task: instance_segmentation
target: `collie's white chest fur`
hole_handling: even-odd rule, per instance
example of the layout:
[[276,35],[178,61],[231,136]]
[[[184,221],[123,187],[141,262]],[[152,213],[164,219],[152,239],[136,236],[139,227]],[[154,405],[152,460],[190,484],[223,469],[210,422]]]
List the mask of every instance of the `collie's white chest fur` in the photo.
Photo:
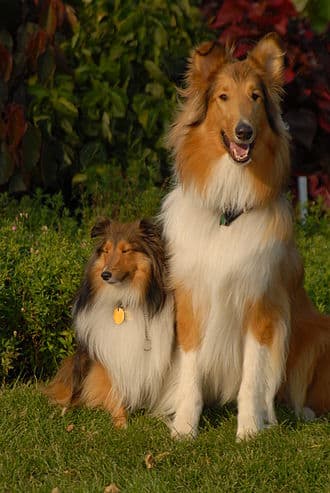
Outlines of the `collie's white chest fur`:
[[[219,216],[202,204],[192,192],[185,191],[178,185],[168,196],[163,205],[163,220],[165,236],[169,244],[172,279],[174,286],[182,284],[191,291],[193,306],[201,321],[202,340],[196,355],[196,362],[202,382],[203,400],[207,402],[214,401],[226,402],[237,397],[242,377],[243,354],[245,337],[243,326],[244,307],[248,301],[258,300],[266,292],[278,270],[286,248],[284,243],[267,234],[269,223],[272,218],[273,211],[266,209],[257,209],[244,213],[228,226],[219,226]],[[286,201],[281,199],[276,205],[282,214],[289,214]]]
[[[98,295],[93,305],[87,307],[77,314],[75,321],[75,326],[78,338],[87,346],[91,357],[96,359],[108,369],[116,392],[124,405],[131,410],[141,407],[153,408],[158,398],[165,374],[170,364],[173,340],[173,302],[170,295],[162,310],[152,318],[148,318],[141,306],[127,306],[122,302],[125,312],[125,321],[119,325],[115,323],[113,315],[114,308],[119,304],[112,292],[114,288],[110,287],[103,290],[102,294]],[[150,340],[150,349],[146,347],[146,338]]]

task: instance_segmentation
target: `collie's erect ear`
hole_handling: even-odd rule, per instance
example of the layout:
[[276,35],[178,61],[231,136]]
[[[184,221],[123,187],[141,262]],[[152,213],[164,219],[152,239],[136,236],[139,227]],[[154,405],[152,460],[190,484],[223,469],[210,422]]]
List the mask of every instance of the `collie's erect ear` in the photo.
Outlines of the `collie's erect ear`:
[[209,84],[221,67],[226,61],[226,49],[216,41],[207,41],[198,46],[193,52],[190,65],[190,69],[188,73],[188,82],[194,85]]
[[284,69],[284,57],[285,51],[280,37],[275,33],[269,33],[259,41],[257,45],[249,52],[248,60],[262,70],[264,77],[266,77],[267,81],[270,85],[283,87],[284,81],[284,77],[283,73]]
[[92,227],[90,235],[92,239],[93,238],[103,236],[109,228],[111,224],[110,218],[102,217],[97,220],[97,221],[93,227]]

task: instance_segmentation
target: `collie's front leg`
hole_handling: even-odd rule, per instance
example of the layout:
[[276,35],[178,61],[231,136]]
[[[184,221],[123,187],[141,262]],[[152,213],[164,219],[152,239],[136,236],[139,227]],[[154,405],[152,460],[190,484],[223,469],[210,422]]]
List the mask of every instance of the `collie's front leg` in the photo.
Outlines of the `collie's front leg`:
[[203,405],[200,375],[198,369],[198,347],[200,343],[200,327],[199,318],[196,314],[193,308],[191,293],[182,287],[176,289],[175,293],[177,320],[177,340],[179,348],[179,364],[177,385],[175,397],[175,416],[172,425],[172,437],[196,436],[200,417]]
[[176,391],[175,416],[172,425],[172,435],[174,438],[191,437],[196,437],[200,417],[203,405],[201,387],[199,377],[197,370],[197,355],[195,351],[186,352],[180,348],[180,363],[178,379],[178,385]]
[[287,323],[280,321],[278,317],[269,318],[264,317],[254,321],[253,325],[249,324],[245,340],[243,363],[242,379],[238,396],[238,417],[237,440],[246,439],[254,435],[267,424],[277,424],[274,406],[274,401],[276,393],[283,379],[286,356],[287,338]]

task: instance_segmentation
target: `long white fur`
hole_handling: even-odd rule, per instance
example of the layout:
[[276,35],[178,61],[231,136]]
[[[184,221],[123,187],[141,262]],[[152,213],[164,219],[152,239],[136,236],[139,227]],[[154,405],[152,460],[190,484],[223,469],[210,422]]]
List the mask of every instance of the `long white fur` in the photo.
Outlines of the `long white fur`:
[[[88,346],[91,357],[98,360],[109,371],[116,395],[122,399],[121,403],[130,411],[141,407],[151,409],[155,406],[159,397],[165,375],[170,367],[174,333],[173,328],[174,318],[172,298],[170,294],[162,310],[150,319],[146,315],[147,311],[140,299],[139,294],[131,290],[114,285],[105,284],[104,288],[98,293],[93,304],[85,308],[76,315],[74,322],[78,338]],[[125,321],[119,325],[115,324],[113,317],[113,310],[121,303],[125,310]],[[145,351],[145,325],[146,323],[148,336],[151,340],[151,351]]]
[[[238,438],[245,438],[263,427],[265,421],[276,422],[273,405],[274,397],[283,376],[289,331],[289,317],[288,312],[279,323],[279,334],[269,349],[262,346],[243,329],[243,309],[248,301],[260,300],[274,280],[274,275],[278,274],[281,262],[286,253],[286,247],[283,241],[269,235],[269,223],[276,213],[290,221],[290,210],[285,198],[280,198],[269,207],[255,208],[243,214],[228,227],[220,225],[216,204],[223,208],[228,197],[231,206],[242,208],[249,206],[253,193],[245,174],[247,170],[237,167],[226,154],[217,163],[215,177],[209,179],[210,186],[202,197],[191,188],[184,189],[179,183],[163,202],[162,220],[170,251],[170,270],[175,285],[182,283],[192,294],[193,305],[202,319],[202,341],[194,356],[195,366],[191,365],[191,359],[182,351],[177,354],[178,376],[174,377],[172,387],[177,386],[177,393],[188,395],[192,380],[200,389],[194,389],[193,396],[182,406],[178,405],[179,400],[170,393],[168,400],[172,400],[176,414],[174,422],[177,434],[186,435],[188,429],[196,431],[201,407],[194,396],[201,392],[205,403],[217,401],[222,403],[239,398],[238,402],[239,408]],[[195,416],[195,423],[191,422],[191,416]],[[258,398],[261,391],[264,399]],[[180,377],[183,372],[187,377]]]

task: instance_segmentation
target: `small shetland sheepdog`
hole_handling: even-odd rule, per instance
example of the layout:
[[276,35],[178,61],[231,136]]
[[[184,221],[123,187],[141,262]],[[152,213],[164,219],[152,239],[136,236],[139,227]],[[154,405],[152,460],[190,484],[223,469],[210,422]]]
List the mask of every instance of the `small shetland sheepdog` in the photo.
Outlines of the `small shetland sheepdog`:
[[303,289],[303,267],[294,242],[291,209],[284,195],[290,167],[288,131],[281,118],[280,105],[283,81],[283,51],[276,35],[270,34],[261,40],[242,61],[235,59],[230,51],[213,42],[206,42],[194,51],[187,74],[187,85],[181,94],[184,100],[169,136],[169,143],[175,158],[176,184],[163,203],[162,216],[165,237],[169,247],[171,284],[175,292],[178,353],[178,374],[175,382],[173,436],[196,435],[203,403],[238,401],[237,440],[253,436],[267,424],[276,424],[274,399],[278,392],[301,414],[307,406],[317,413],[330,411],[330,318],[316,312]]
[[126,412],[141,408],[152,409],[156,406],[163,384],[164,378],[170,365],[173,346],[174,326],[173,296],[166,287],[166,260],[159,228],[145,220],[129,224],[120,224],[105,218],[98,221],[91,231],[91,236],[100,240],[87,266],[84,278],[73,308],[74,327],[76,332],[77,348],[75,354],[64,361],[54,379],[44,391],[52,401],[66,407],[79,404],[91,407],[102,407],[111,413],[115,426],[126,427]]

